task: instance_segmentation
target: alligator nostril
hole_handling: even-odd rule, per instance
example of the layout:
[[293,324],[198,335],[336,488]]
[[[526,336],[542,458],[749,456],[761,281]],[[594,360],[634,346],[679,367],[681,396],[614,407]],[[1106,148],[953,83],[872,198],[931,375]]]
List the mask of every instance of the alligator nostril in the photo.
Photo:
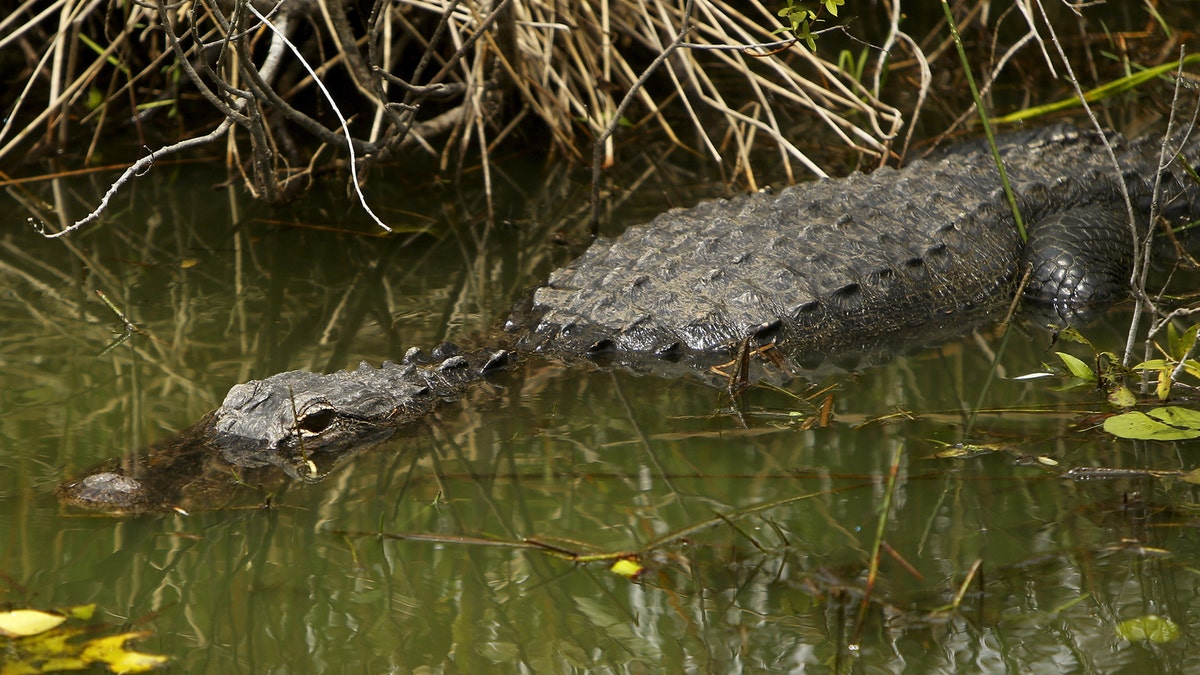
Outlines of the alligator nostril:
[[302,432],[308,434],[319,434],[328,428],[334,422],[335,416],[335,411],[331,408],[324,408],[313,412],[305,414],[297,421],[296,428]]

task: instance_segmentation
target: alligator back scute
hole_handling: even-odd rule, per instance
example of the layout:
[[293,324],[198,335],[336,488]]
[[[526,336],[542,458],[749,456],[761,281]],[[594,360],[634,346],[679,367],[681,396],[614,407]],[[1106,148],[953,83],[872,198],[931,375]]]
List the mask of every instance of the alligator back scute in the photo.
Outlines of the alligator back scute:
[[[658,353],[677,345],[695,352],[726,352],[748,336],[769,333],[787,355],[807,362],[854,352],[904,348],[985,322],[1013,300],[1024,261],[1022,244],[989,147],[979,140],[898,170],[887,168],[838,180],[827,180],[670,211],[611,240],[599,240],[578,259],[557,271],[534,293],[528,326],[519,328],[520,346],[579,353],[600,344],[624,353]],[[1123,217],[1126,209],[1100,135],[1064,126],[1001,135],[997,140],[1019,207],[1029,228],[1046,219],[1062,232],[1083,218],[1057,214],[1090,213],[1107,223]],[[1153,141],[1127,142],[1115,133],[1109,136],[1135,205],[1146,206],[1158,147]],[[1195,212],[1196,188],[1186,186],[1176,173],[1167,176],[1168,198],[1183,195],[1181,212]],[[1057,279],[1046,278],[1043,285],[1048,293],[1071,294]],[[1043,257],[1058,255],[1053,248],[1028,261],[1037,269],[1050,269]],[[1105,260],[1121,257],[1102,251]]]
[[[780,322],[793,351],[832,353],[860,343],[870,343],[955,308],[986,302],[1004,293],[1014,278],[1021,244],[1011,223],[994,223],[994,167],[987,165],[964,167],[959,159],[895,170],[886,169],[844,180],[831,180],[674,210],[629,231],[614,241],[597,242],[582,257],[557,272],[534,294],[533,311],[541,320],[533,331],[560,350],[587,347],[579,343],[603,334],[620,350],[645,353],[678,342],[697,352],[725,349],[764,324]],[[975,211],[987,211],[988,218],[975,218]]]

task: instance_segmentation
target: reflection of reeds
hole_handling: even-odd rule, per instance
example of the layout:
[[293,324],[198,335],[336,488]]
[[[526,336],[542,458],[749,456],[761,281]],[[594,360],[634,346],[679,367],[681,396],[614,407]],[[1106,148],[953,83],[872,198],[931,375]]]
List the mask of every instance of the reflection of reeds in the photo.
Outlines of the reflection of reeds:
[[[48,452],[67,452],[55,461],[56,469],[73,472],[101,458],[136,448],[185,426],[216,405],[231,384],[293,368],[327,371],[400,357],[409,346],[428,350],[447,338],[470,344],[473,337],[488,333],[520,294],[555,263],[556,247],[546,246],[550,230],[578,224],[587,210],[581,185],[508,174],[514,168],[497,164],[498,197],[514,206],[505,214],[521,226],[499,226],[485,218],[482,191],[440,191],[409,186],[402,192],[375,192],[381,204],[402,203],[409,218],[434,235],[395,236],[385,240],[355,236],[348,226],[313,214],[343,211],[316,192],[292,217],[275,211],[268,226],[257,218],[264,212],[237,189],[214,193],[188,186],[216,183],[222,174],[197,165],[161,166],[139,182],[132,201],[110,214],[123,224],[47,242],[25,227],[0,244],[0,311],[6,318],[0,360],[8,365],[3,387],[14,399],[37,404],[26,421],[41,428],[16,437],[41,438],[49,427]],[[58,226],[103,186],[102,177],[95,174],[8,187],[8,193],[39,219]],[[136,333],[112,350],[104,351],[124,326],[95,294],[97,289],[151,338]],[[59,449],[65,437],[85,439]],[[302,227],[276,231],[280,222]]]
[[[222,123],[200,122],[209,135],[188,131],[182,136],[209,142],[231,132],[228,161],[242,168],[254,192],[271,202],[286,199],[303,184],[324,147],[352,148],[364,168],[405,148],[422,149],[437,156],[442,168],[460,168],[468,151],[481,155],[485,187],[491,185],[489,154],[538,118],[556,152],[582,160],[590,159],[592,141],[616,124],[656,132],[675,144],[727,166],[755,186],[752,151],[757,144],[776,147],[789,173],[795,164],[821,175],[821,168],[801,151],[781,113],[803,110],[848,145],[878,153],[900,125],[900,115],[852,77],[798,43],[780,45],[775,10],[759,0],[747,3],[590,0],[586,2],[417,0],[376,2],[371,6],[321,0],[279,3],[264,28],[256,8],[239,3],[132,3],[121,5],[62,0],[46,8],[27,0],[0,24],[0,47],[24,46],[27,70],[0,134],[0,159],[44,136],[43,144],[64,147],[78,122],[93,129],[88,158],[104,131],[157,112],[194,113],[197,93]],[[647,65],[689,24],[686,39],[657,73],[646,73]],[[314,90],[315,78],[340,84],[328,98]],[[619,101],[631,91],[636,100],[622,120],[616,120]],[[611,140],[602,150],[607,164],[617,160]],[[332,113],[345,113],[350,142]]]

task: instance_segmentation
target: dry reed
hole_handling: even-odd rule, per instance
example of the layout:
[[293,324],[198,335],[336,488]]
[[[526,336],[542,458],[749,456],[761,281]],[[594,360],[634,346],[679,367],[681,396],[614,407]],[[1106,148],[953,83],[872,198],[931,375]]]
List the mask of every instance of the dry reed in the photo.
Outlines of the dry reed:
[[[49,5],[27,0],[0,23],[0,46],[23,49],[26,67],[0,130],[0,161],[11,161],[22,152],[79,147],[76,135],[89,130],[85,163],[110,131],[130,124],[151,153],[114,184],[116,188],[166,154],[225,139],[227,163],[241,171],[254,194],[270,202],[286,201],[306,185],[324,148],[336,148],[362,172],[404,150],[433,153],[443,169],[459,170],[467,158],[480,160],[485,185],[491,180],[490,156],[501,144],[518,136],[532,117],[540,121],[554,153],[589,161],[594,140],[605,135],[603,163],[620,161],[612,130],[659,134],[672,143],[727,167],[730,175],[755,189],[755,147],[775,147],[790,177],[795,166],[820,176],[825,171],[801,150],[779,112],[808,114],[848,145],[878,157],[903,124],[900,112],[880,100],[876,92],[796,41],[779,40],[777,7],[759,0],[737,4],[716,0],[635,2],[606,0],[566,3],[547,0],[376,0],[373,4],[322,0],[292,0],[279,4],[195,0],[169,4],[162,0],[111,5],[90,0],[58,0]],[[147,132],[142,125],[153,114],[173,120],[174,138]],[[676,34],[687,35],[656,73],[647,72],[647,64],[667,49]],[[632,100],[618,119],[618,105],[626,95]]]

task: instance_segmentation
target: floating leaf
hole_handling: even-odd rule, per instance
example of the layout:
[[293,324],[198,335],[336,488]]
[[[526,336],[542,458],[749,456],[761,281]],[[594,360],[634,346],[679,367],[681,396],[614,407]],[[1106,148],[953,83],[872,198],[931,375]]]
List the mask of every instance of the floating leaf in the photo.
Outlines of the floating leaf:
[[1135,394],[1129,388],[1122,385],[1117,385],[1110,390],[1107,397],[1108,402],[1115,407],[1125,409],[1130,408],[1137,404],[1138,400]]
[[66,621],[66,617],[59,614],[49,613],[36,610],[20,609],[0,613],[0,636],[9,637],[24,637],[40,634],[57,627]]
[[63,614],[69,617],[86,621],[92,619],[94,615],[96,607],[95,602],[90,604],[80,605],[62,608],[59,609]]
[[933,454],[933,457],[939,459],[947,459],[968,458],[1000,451],[1004,450],[1004,446],[997,444],[980,444],[956,443],[954,444],[943,444],[943,449]]
[[1130,439],[1167,441],[1200,438],[1200,411],[1174,406],[1155,408],[1149,411],[1133,411],[1113,416],[1106,419],[1103,426],[1105,431],[1118,437]]
[[87,642],[79,657],[86,663],[104,663],[113,673],[141,673],[150,671],[168,662],[168,657],[127,650],[126,643],[131,640],[147,637],[150,633],[141,632],[137,633],[126,633],[113,636],[98,638]]
[[[95,626],[88,628],[72,624],[58,626],[20,637],[0,638],[0,675],[23,675],[86,669],[103,666],[113,673],[144,673],[168,663],[168,657],[138,652],[127,648],[125,644],[132,640],[147,637],[149,632],[131,632],[108,636],[96,635]],[[47,617],[53,617],[60,624],[67,620],[66,616],[31,610],[17,610],[3,615],[17,614],[26,616],[41,615],[40,622],[49,623]],[[67,610],[71,614],[86,615],[94,606],[85,605]]]
[[1124,621],[1117,625],[1116,632],[1121,638],[1133,642],[1145,641],[1157,643],[1165,643],[1173,641],[1179,638],[1181,633],[1180,629],[1176,623],[1168,618],[1155,615],[1147,615]]

